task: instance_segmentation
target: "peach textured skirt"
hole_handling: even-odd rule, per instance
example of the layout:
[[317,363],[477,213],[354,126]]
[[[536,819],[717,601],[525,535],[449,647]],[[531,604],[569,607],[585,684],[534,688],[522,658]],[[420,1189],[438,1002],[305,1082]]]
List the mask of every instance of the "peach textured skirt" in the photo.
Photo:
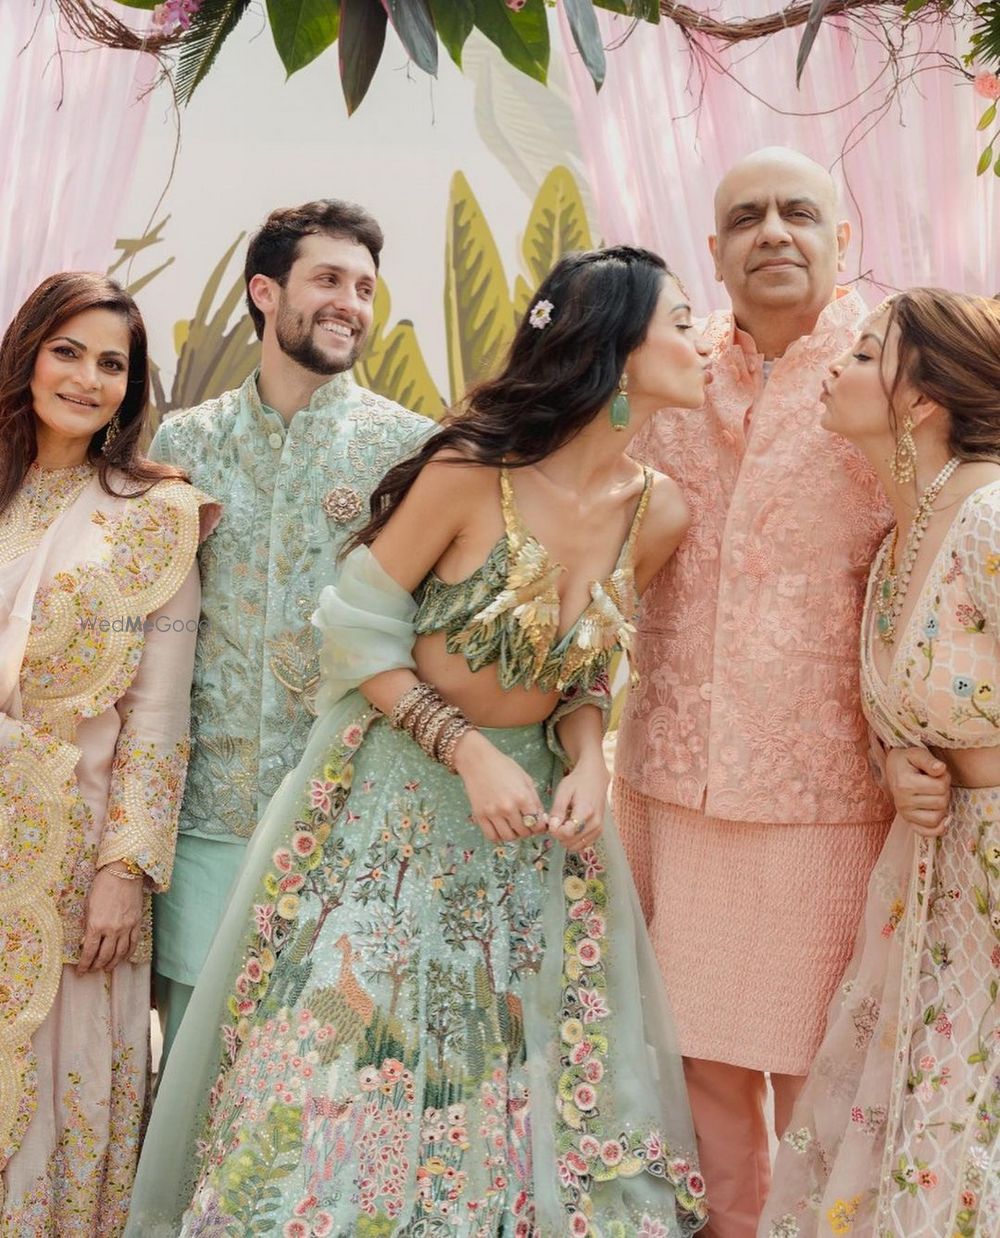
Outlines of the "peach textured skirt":
[[647,797],[616,777],[613,792],[615,816],[675,1015],[683,1055],[792,1075],[805,1075],[824,1033],[828,1006],[850,957],[864,906],[868,880],[889,829],[890,821],[855,824],[768,824],[725,821]]

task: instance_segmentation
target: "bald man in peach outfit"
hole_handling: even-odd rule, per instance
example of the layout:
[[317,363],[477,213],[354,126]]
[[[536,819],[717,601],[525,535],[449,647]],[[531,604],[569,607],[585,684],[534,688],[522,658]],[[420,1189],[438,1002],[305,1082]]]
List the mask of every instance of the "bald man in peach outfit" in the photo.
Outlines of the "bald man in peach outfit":
[[630,695],[620,733],[614,792],[616,815],[675,1012],[710,1205],[710,1238],[752,1238],[770,1181],[764,1073],[774,1084],[776,1133],[782,1131],[822,1035],[826,1008],[850,955],[870,873],[888,827],[891,807],[871,771],[858,685],[858,631],[869,564],[890,520],[888,508],[871,471],[851,446],[820,429],[818,394],[828,364],[848,347],[867,310],[857,293],[835,287],[851,231],[837,216],[837,194],[826,170],[794,151],[773,147],[743,159],[720,182],[711,252],[733,309],[711,315],[704,327],[711,344],[713,377],[704,411],[659,415],[637,443],[635,455],[677,479],[692,510],[692,531],[643,599],[636,653],[641,685]]

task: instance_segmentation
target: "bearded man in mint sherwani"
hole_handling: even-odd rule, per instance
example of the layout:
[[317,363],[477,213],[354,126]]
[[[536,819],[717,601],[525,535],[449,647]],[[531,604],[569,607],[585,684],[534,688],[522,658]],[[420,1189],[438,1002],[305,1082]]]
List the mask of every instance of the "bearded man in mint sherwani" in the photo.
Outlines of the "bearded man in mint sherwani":
[[349,373],[370,332],[382,234],[376,221],[358,206],[332,199],[274,211],[249,243],[245,270],[248,306],[262,344],[261,366],[240,388],[163,422],[150,449],[151,457],[179,466],[224,504],[222,520],[201,558],[202,610],[192,693],[192,754],[180,819],[180,831],[171,889],[154,900],[154,968],[158,1010],[168,1052],[211,942],[248,840],[285,773],[297,765],[315,714],[319,635],[309,622],[321,588],[334,579],[341,544],[367,517],[370,493],[389,467],[415,449],[435,424],[358,386]]

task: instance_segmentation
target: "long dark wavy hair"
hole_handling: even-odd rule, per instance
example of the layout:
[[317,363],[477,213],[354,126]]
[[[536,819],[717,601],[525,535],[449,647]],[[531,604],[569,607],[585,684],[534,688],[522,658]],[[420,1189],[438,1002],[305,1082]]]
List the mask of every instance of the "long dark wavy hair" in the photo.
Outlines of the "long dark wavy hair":
[[13,499],[37,455],[36,419],[30,387],[39,348],[71,317],[91,309],[106,309],[122,315],[130,335],[126,392],[118,411],[118,431],[105,455],[103,449],[108,427],[104,426],[93,435],[86,458],[96,466],[103,490],[110,495],[122,495],[109,482],[113,470],[129,482],[128,495],[140,493],[167,477],[185,478],[179,470],[144,459],[139,452],[139,441],[145,427],[149,395],[149,369],[145,326],[135,301],[117,282],[101,274],[86,272],[63,272],[48,277],[30,294],[9,325],[0,344],[0,512],[4,511]]
[[[347,542],[342,553],[375,540],[425,465],[444,449],[454,449],[462,460],[488,466],[522,467],[539,462],[572,439],[588,425],[613,396],[629,355],[644,342],[665,278],[672,274],[661,257],[647,250],[626,246],[615,246],[563,256],[537,290],[532,305],[519,324],[501,373],[474,387],[416,454],[393,467],[372,494],[370,521]],[[542,327],[532,326],[532,317],[545,319],[543,303],[548,303],[550,320]]]

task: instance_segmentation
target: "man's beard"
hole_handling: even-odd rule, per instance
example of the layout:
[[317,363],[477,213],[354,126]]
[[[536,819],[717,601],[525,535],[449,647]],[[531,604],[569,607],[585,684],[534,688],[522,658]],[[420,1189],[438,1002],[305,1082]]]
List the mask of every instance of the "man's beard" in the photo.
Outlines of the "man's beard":
[[330,376],[351,369],[359,356],[365,342],[364,336],[358,336],[347,358],[340,360],[332,358],[324,353],[313,340],[311,327],[305,324],[303,317],[282,304],[279,308],[275,326],[277,344],[283,353],[311,372],[325,376]]

